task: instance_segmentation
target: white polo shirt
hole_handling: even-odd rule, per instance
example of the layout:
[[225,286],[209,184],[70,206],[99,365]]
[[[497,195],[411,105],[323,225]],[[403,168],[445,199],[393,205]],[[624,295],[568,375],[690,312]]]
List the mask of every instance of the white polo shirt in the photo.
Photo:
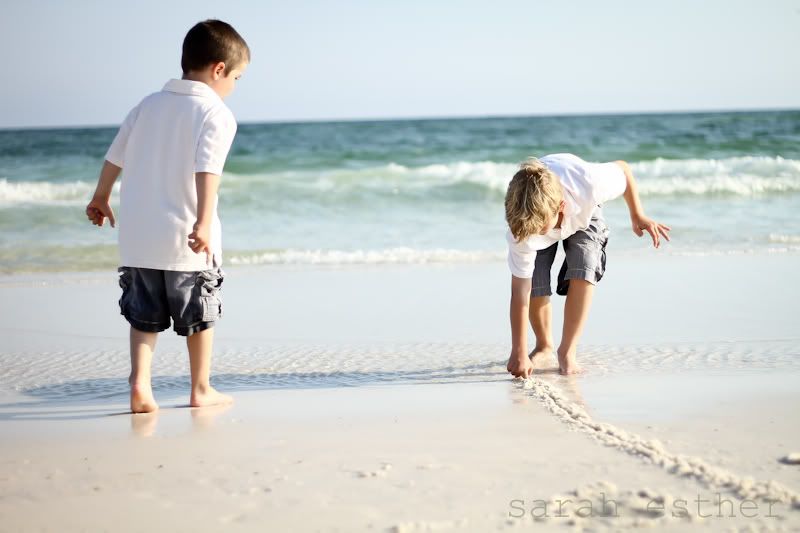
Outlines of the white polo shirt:
[[120,197],[119,222],[119,244],[121,264],[126,266],[178,271],[202,271],[222,264],[221,228],[215,198],[211,232],[212,261],[208,261],[205,253],[196,254],[188,247],[188,238],[197,219],[196,171],[221,175],[237,128],[234,116],[217,93],[203,82],[173,79],[166,83],[162,91],[149,95],[130,111],[104,158],[123,169]]
[[537,250],[544,250],[553,244],[589,227],[590,220],[595,207],[624,194],[627,186],[627,180],[621,167],[615,163],[589,163],[572,154],[551,154],[539,160],[559,177],[565,203],[561,227],[552,230],[545,235],[533,235],[519,243],[508,228],[506,238],[508,245],[508,264],[513,276],[521,278],[528,278],[532,277]]

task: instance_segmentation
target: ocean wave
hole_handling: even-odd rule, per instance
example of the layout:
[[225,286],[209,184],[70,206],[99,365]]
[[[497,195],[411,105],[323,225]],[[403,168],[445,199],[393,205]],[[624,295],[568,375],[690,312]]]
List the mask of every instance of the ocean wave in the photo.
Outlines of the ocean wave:
[[[346,200],[350,196],[363,196],[389,199],[407,196],[417,200],[446,201],[471,200],[484,202],[488,198],[500,202],[517,167],[515,163],[487,161],[459,161],[411,167],[395,163],[361,168],[341,168],[310,170],[289,170],[255,174],[238,174],[226,172],[223,178],[221,193],[223,202],[259,201],[259,197],[274,198],[295,194],[312,201],[318,199],[327,203]],[[749,196],[800,192],[800,161],[778,157],[753,156],[722,159],[697,159],[640,161],[631,164],[643,196],[667,197],[672,196],[712,196],[716,195]],[[0,178],[0,206],[12,206],[22,204],[79,205],[87,201],[94,189],[94,183],[79,181],[61,182],[15,181]],[[120,189],[117,182],[115,192]]]
[[641,195],[658,196],[681,195],[716,195],[723,194],[739,196],[750,196],[771,193],[800,192],[800,161],[786,159],[779,157],[738,157],[723,159],[699,159],[673,160],[657,159],[652,161],[632,163],[632,169],[639,182]]
[[226,261],[233,265],[256,265],[283,264],[296,265],[300,264],[317,265],[345,265],[372,264],[376,265],[395,264],[465,263],[475,263],[501,260],[505,258],[505,251],[470,251],[447,249],[422,250],[400,247],[380,250],[300,250],[292,249],[239,254],[229,254]]
[[771,234],[769,236],[769,242],[773,243],[790,244],[800,244],[800,235]]
[[[518,164],[488,161],[474,162],[460,161],[414,167],[409,167],[395,163],[358,169],[336,169],[321,171],[280,172],[252,175],[225,175],[235,187],[256,187],[263,184],[322,193],[356,191],[366,191],[394,195],[437,190],[452,193],[456,189],[480,189],[494,193],[501,199]],[[800,192],[800,161],[775,157],[757,157],[753,156],[722,159],[696,159],[674,160],[661,159],[631,163],[632,168],[639,184],[640,193],[644,196],[693,196],[716,195],[749,196],[775,193]]]
[[395,163],[361,168],[342,168],[296,171],[285,171],[260,174],[243,174],[225,173],[224,183],[234,189],[248,191],[252,188],[275,188],[325,194],[331,193],[364,192],[386,195],[412,194],[457,188],[474,188],[478,190],[498,192],[504,194],[510,180],[517,168],[516,164],[487,161],[479,162],[459,162],[435,164],[416,167],[411,167]]
[[[731,248],[709,249],[697,249],[691,248],[675,250],[671,250],[667,253],[672,256],[687,257],[711,257],[730,256],[753,255],[765,254],[771,255],[800,252],[800,244],[790,244],[786,246],[769,246],[761,248]],[[625,253],[642,253],[637,251],[636,252],[626,251]]]
[[[82,181],[60,182],[49,182],[23,181],[17,182],[0,179],[0,205],[17,205],[21,204],[50,205],[81,205],[89,201],[96,184]],[[116,195],[119,190],[119,182],[113,188]]]

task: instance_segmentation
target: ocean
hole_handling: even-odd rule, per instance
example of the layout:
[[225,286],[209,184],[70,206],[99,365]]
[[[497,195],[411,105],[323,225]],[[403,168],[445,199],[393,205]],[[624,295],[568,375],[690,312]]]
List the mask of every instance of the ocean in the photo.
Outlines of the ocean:
[[[569,151],[591,161],[628,160],[632,165],[648,215],[672,227],[672,241],[657,253],[691,255],[790,253],[800,250],[800,111],[410,120],[355,122],[241,124],[225,169],[219,193],[226,265],[451,263],[503,261],[505,257],[503,197],[508,182],[523,158]],[[117,267],[116,230],[94,227],[85,219],[84,208],[92,193],[105,152],[117,128],[0,130],[0,272],[91,271]],[[611,228],[609,253],[632,254],[650,253],[648,241],[632,234],[622,198],[604,206]]]

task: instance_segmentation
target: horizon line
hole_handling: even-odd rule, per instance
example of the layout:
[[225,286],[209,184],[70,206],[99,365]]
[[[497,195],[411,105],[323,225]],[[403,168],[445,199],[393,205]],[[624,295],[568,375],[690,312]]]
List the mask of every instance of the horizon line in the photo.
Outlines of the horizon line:
[[[242,121],[237,121],[240,126],[250,126],[276,124],[281,125],[360,123],[440,121],[451,120],[480,120],[526,118],[559,118],[629,116],[686,115],[711,114],[744,113],[791,112],[800,111],[800,107],[756,107],[752,108],[731,108],[670,110],[575,112],[544,113],[500,114],[472,115],[438,115],[395,117],[364,117],[289,119]],[[121,124],[94,124],[76,125],[65,125],[0,126],[0,132],[15,131],[44,130],[92,129],[118,128]]]

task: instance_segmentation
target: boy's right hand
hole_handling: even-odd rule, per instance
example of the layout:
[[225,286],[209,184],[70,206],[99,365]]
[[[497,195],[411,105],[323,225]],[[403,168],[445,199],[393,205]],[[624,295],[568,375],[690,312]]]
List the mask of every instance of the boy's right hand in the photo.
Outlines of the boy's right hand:
[[204,252],[207,254],[207,260],[211,253],[210,244],[210,225],[198,222],[193,225],[193,231],[188,238],[189,242],[188,245],[193,252],[197,254]]
[[87,206],[85,211],[88,219],[95,225],[99,226],[103,226],[106,218],[108,218],[112,227],[115,227],[115,217],[112,209],[108,201],[94,197],[93,197]]
[[526,352],[524,351],[512,350],[507,365],[507,371],[516,377],[527,378],[533,373],[533,365]]

